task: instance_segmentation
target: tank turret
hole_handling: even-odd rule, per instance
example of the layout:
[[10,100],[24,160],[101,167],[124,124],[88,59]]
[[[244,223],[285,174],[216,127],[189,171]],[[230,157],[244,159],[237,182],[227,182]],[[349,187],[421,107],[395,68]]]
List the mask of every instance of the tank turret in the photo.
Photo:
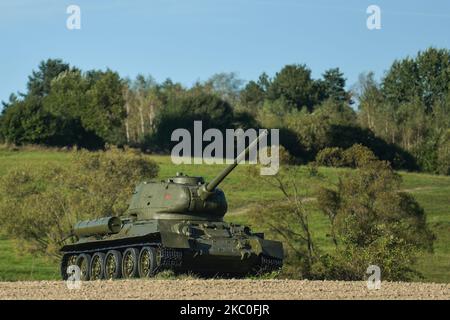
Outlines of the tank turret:
[[193,219],[221,221],[227,210],[227,202],[224,192],[217,187],[247,155],[254,148],[263,137],[267,135],[267,130],[265,130],[223,170],[209,182],[205,183],[203,177],[191,177],[178,172],[176,176],[160,182],[144,182],[138,185],[132,197],[127,214],[137,216],[138,219]]

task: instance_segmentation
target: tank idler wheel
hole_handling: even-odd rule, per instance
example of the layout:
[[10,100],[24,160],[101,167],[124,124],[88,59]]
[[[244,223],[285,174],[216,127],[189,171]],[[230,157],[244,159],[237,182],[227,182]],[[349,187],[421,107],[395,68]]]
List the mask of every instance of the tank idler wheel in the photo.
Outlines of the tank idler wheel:
[[137,276],[138,274],[138,264],[139,250],[135,248],[127,248],[123,254],[122,263],[122,274],[123,278],[133,278]]
[[106,279],[117,279],[121,277],[121,271],[122,255],[119,251],[115,250],[112,250],[108,251],[105,257],[104,264],[104,274]]
[[142,248],[139,255],[138,264],[138,269],[139,277],[143,278],[148,277],[152,277],[155,275],[158,268],[157,253],[155,248],[146,246]]
[[91,261],[90,272],[90,279],[93,280],[99,280],[103,279],[105,275],[104,270],[104,266],[105,254],[101,252],[96,252],[92,257]]
[[84,281],[88,281],[90,278],[90,272],[91,256],[88,254],[83,253],[79,255],[78,256],[76,260],[76,264],[80,269],[80,280]]
[[67,266],[74,265],[76,265],[77,257],[77,255],[73,254],[75,255],[70,255],[67,260]]

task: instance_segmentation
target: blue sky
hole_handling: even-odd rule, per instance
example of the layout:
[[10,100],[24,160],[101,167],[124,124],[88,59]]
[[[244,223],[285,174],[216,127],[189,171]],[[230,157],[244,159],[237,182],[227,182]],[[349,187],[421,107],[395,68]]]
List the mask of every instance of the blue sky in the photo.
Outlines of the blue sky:
[[[271,76],[284,65],[292,63],[305,63],[312,69],[314,77],[319,77],[324,70],[339,66],[347,78],[349,87],[356,82],[361,72],[373,70],[379,78],[395,59],[411,55],[430,46],[450,49],[450,0],[423,1],[339,0],[180,0],[128,0],[53,0],[1,0],[0,5],[0,100],[6,100],[11,92],[24,91],[28,76],[41,60],[49,58],[60,58],[84,70],[112,68],[124,76],[134,77],[139,73],[150,74],[160,82],[169,77],[186,85],[190,85],[197,80],[205,80],[216,72],[237,72],[243,80],[256,79],[263,70]],[[66,9],[71,3],[81,7],[81,30],[68,30],[66,26],[67,14]],[[368,30],[366,26],[367,8],[371,3],[381,7],[381,30]]]

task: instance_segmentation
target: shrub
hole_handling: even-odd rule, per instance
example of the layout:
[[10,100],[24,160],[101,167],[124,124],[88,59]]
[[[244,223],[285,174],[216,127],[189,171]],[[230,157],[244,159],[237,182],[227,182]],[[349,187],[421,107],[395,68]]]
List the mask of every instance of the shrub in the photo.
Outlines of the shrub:
[[148,179],[156,176],[158,171],[157,165],[146,157],[133,151],[121,151],[114,149],[106,152],[73,152],[70,166],[54,165],[45,165],[41,167],[28,166],[23,168],[14,168],[0,179],[0,192],[3,196],[0,200],[0,218],[3,222],[1,226],[2,230],[7,236],[20,240],[25,249],[35,252],[51,254],[56,254],[63,240],[70,232],[72,225],[79,220],[111,215],[118,216],[124,213],[127,207],[127,202],[135,184],[142,179]]
[[320,189],[318,199],[319,208],[329,217],[333,236],[336,246],[336,250],[329,259],[324,260],[328,276],[344,280],[362,280],[369,265],[378,265],[381,269],[383,280],[409,280],[417,274],[412,268],[415,261],[416,253],[421,250],[431,250],[434,237],[427,226],[425,212],[411,195],[399,192],[401,177],[395,173],[387,162],[371,160],[367,153],[362,152],[362,160],[356,160],[359,166],[357,170],[348,173],[342,177],[336,189],[324,188]]
[[317,164],[314,160],[313,162],[308,163],[307,168],[308,176],[311,177],[322,177],[321,172],[320,174],[319,169]]
[[338,167],[344,166],[345,165],[344,160],[344,153],[342,149],[337,147],[328,147],[330,148],[325,148],[318,152],[316,159],[317,164],[321,166]]
[[371,162],[372,161],[377,160],[377,158],[372,151],[368,148],[360,144],[355,144],[343,152],[343,162],[346,166],[354,168],[362,166]]
[[366,164],[377,159],[373,152],[368,148],[360,144],[354,144],[353,146],[345,150],[338,147],[333,147],[325,148],[318,152],[316,159],[316,163],[319,165],[333,167],[348,167],[355,168]]
[[[279,159],[280,165],[292,165],[296,164],[296,161],[295,157],[292,156],[288,150],[281,145],[279,145]],[[266,147],[262,150],[260,150],[264,153],[267,153],[267,156],[271,157],[271,149],[270,147]]]

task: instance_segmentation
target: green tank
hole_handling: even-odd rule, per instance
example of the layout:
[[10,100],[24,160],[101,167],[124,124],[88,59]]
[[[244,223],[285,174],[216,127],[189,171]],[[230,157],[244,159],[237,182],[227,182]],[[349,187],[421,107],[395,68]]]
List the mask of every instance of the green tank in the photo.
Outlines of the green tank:
[[217,187],[268,131],[264,132],[246,148],[238,157],[210,182],[206,184],[202,177],[191,177],[178,172],[176,176],[160,182],[141,182],[136,188],[132,196],[128,210],[123,217],[108,217],[78,222],[73,228],[72,234],[75,238],[76,242],[62,246],[61,274],[64,280],[68,278],[68,266],[75,265],[79,266],[81,280],[111,279],[141,277],[151,277],[162,270],[170,269],[176,272],[191,272],[203,275],[221,275],[242,276],[270,272],[281,268],[283,259],[282,242],[264,239],[264,234],[251,231],[249,227],[225,222],[223,218],[227,211],[227,202],[223,191]]

